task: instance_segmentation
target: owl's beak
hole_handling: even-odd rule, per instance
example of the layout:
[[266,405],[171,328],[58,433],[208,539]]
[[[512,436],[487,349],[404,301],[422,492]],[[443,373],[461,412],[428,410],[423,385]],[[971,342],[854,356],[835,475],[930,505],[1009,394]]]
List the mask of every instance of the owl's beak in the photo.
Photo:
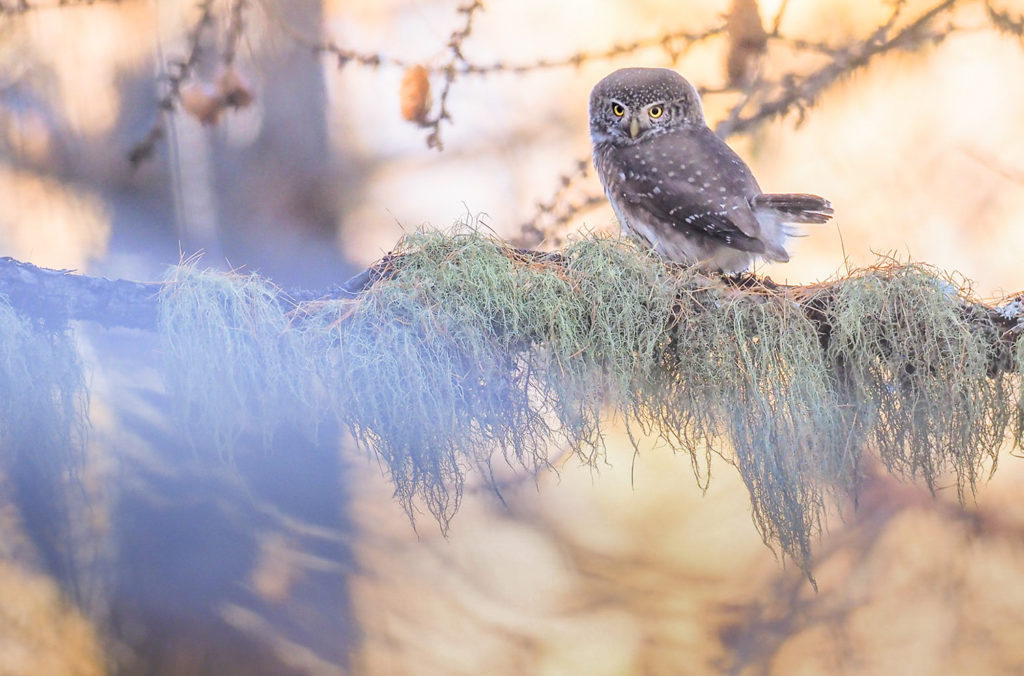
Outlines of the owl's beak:
[[638,117],[632,117],[630,121],[629,130],[631,138],[634,139],[636,138],[640,130],[640,123]]

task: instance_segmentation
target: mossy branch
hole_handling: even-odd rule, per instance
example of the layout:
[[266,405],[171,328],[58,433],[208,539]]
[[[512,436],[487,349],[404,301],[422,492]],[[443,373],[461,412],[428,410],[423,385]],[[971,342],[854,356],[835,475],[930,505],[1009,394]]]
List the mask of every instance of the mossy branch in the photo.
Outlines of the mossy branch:
[[165,342],[169,388],[185,429],[198,449],[229,455],[245,430],[271,435],[281,424],[309,426],[334,415],[381,458],[410,517],[423,505],[445,529],[458,508],[467,471],[478,468],[488,480],[495,461],[534,472],[546,466],[552,447],[568,448],[592,465],[603,458],[602,423],[610,412],[623,413],[631,429],[661,438],[691,458],[699,480],[704,484],[712,451],[735,463],[751,494],[755,522],[766,542],[776,544],[809,573],[810,545],[831,498],[856,496],[864,453],[874,453],[894,475],[922,478],[933,491],[949,472],[962,499],[970,496],[1006,440],[1020,446],[1024,437],[1021,383],[1024,370],[1024,296],[993,305],[978,301],[967,283],[925,266],[886,261],[836,280],[804,287],[781,286],[753,277],[715,279],[665,262],[622,241],[588,237],[552,254],[522,251],[475,232],[419,234],[405,238],[390,257],[328,292],[285,293],[259,277],[198,271],[193,264],[178,266],[161,285],[101,280],[0,260],[0,291],[16,309],[53,323],[75,317],[144,328],[154,325]]

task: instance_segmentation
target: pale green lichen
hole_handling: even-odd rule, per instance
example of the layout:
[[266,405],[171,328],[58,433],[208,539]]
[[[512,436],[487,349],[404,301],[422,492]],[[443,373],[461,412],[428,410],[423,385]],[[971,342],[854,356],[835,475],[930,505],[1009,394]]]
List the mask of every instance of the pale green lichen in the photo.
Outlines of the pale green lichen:
[[1006,436],[1011,410],[1006,404],[1011,397],[1003,377],[989,377],[991,342],[978,317],[969,320],[964,310],[971,292],[964,284],[924,266],[888,264],[861,271],[832,286],[827,322],[831,330],[825,357],[835,372],[845,421],[855,442],[864,439],[872,445],[887,468],[899,476],[920,476],[933,491],[944,472],[952,469],[961,498],[973,491],[985,460],[995,462],[999,448]]
[[600,413],[606,402],[617,404],[626,399],[657,363],[657,344],[665,342],[673,301],[672,283],[663,266],[619,243],[587,239],[568,248],[561,263],[526,260],[493,240],[474,234],[449,237],[433,234],[408,237],[397,251],[398,268],[393,277],[378,282],[355,303],[326,304],[310,317],[333,332],[334,356],[322,378],[356,436],[384,457],[400,498],[410,512],[418,494],[444,526],[457,508],[465,471],[472,466],[488,467],[498,453],[505,461],[534,471],[545,466],[552,444],[565,444],[593,464],[601,453]]
[[66,324],[54,325],[23,315],[0,296],[0,473],[4,478],[6,498],[11,499],[26,534],[31,540],[42,564],[73,595],[78,593],[75,554],[69,542],[73,536],[76,511],[81,509],[82,477],[85,465],[88,424],[88,397],[82,365],[74,336]]
[[258,430],[266,441],[282,424],[315,425],[318,417],[312,387],[312,372],[300,333],[293,328],[286,300],[277,288],[254,275],[227,274],[197,270],[194,261],[173,269],[160,293],[159,332],[165,346],[167,386],[178,416],[184,423],[184,432],[196,449],[229,456],[243,431]]
[[[721,454],[737,466],[751,495],[754,521],[766,542],[777,544],[809,574],[811,541],[822,526],[829,493],[856,494],[864,448],[873,448],[891,472],[921,477],[934,489],[944,471],[953,470],[962,497],[973,489],[986,460],[992,462],[1014,416],[1020,442],[1020,373],[990,373],[991,331],[963,311],[970,290],[924,267],[887,264],[811,289],[739,289],[665,262],[622,241],[589,237],[547,257],[520,253],[501,242],[475,232],[413,234],[401,242],[379,280],[354,300],[293,303],[256,276],[222,275],[180,267],[161,297],[161,332],[167,342],[169,385],[192,437],[225,453],[249,427],[270,435],[281,424],[314,423],[329,410],[381,459],[410,518],[423,505],[445,529],[458,508],[467,471],[479,468],[488,478],[496,460],[535,472],[545,467],[553,448],[568,448],[593,467],[603,459],[602,423],[611,412],[623,414],[631,430],[642,430],[690,456],[700,484],[706,485],[711,452]],[[1024,352],[1017,348],[1018,367],[1024,372]]]
[[643,403],[634,415],[676,447],[691,453],[699,478],[711,451],[733,451],[727,457],[736,464],[751,495],[755,523],[766,542],[776,542],[806,570],[809,565],[811,536],[820,529],[824,512],[824,492],[831,486],[836,458],[841,457],[842,435],[828,372],[824,366],[815,329],[795,303],[782,296],[763,296],[708,286],[691,289],[681,304],[670,347],[661,368],[648,383]]
[[73,336],[67,327],[50,327],[19,314],[4,298],[0,296],[0,453],[8,466],[20,460],[31,463],[54,485],[61,480],[61,475],[75,475],[81,466],[87,425],[88,398],[80,358]]

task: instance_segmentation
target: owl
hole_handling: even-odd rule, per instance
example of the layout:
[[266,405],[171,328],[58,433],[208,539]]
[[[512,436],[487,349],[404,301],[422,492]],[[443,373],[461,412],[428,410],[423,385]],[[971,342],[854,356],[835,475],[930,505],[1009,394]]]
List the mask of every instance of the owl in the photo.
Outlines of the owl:
[[834,213],[829,201],[811,194],[763,194],[746,163],[706,126],[699,94],[689,82],[673,70],[658,68],[625,68],[612,73],[595,85],[590,98],[590,129],[597,172],[624,232],[670,261],[699,266],[701,270],[730,273],[746,270],[757,258],[781,262],[790,259],[785,247],[787,237],[795,235],[794,224],[826,223]]

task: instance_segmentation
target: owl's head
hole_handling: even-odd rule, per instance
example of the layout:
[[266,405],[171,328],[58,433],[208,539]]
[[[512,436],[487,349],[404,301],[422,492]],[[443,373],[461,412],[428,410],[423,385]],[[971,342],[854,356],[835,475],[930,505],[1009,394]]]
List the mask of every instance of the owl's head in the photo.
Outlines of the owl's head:
[[703,110],[697,90],[684,78],[673,70],[662,68],[625,68],[613,72],[600,81],[592,90],[590,102],[590,129],[593,142],[627,145],[658,134],[688,126],[704,124]]

